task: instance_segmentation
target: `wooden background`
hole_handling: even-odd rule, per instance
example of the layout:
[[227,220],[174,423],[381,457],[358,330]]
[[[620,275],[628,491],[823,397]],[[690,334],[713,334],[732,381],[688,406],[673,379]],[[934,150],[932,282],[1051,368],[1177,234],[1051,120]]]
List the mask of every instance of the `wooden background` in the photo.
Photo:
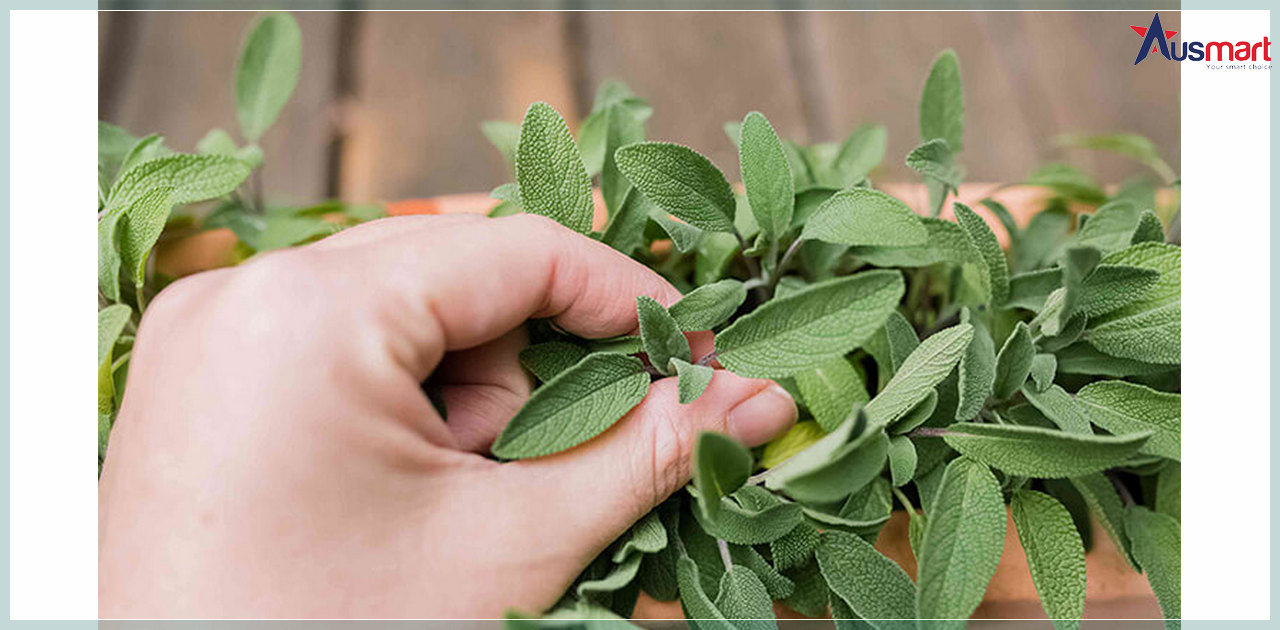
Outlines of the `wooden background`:
[[[916,105],[929,63],[940,48],[953,47],[960,55],[966,98],[965,163],[970,181],[1015,181],[1046,160],[1067,160],[1112,183],[1141,170],[1123,161],[1087,152],[1061,152],[1048,139],[1062,132],[1132,131],[1152,137],[1175,170],[1179,167],[1179,65],[1157,58],[1132,66],[1140,40],[1128,25],[1149,25],[1151,13],[1121,12],[1073,13],[841,13],[757,12],[363,13],[297,12],[303,35],[303,69],[295,95],[263,142],[268,195],[279,201],[302,202],[337,196],[357,202],[487,190],[510,179],[503,162],[478,131],[481,120],[519,120],[530,101],[545,100],[562,112],[573,127],[589,108],[597,82],[605,78],[622,79],[656,108],[648,127],[650,138],[683,142],[709,155],[732,179],[737,177],[736,155],[721,126],[755,108],[765,113],[782,134],[803,141],[838,139],[863,122],[883,123],[890,129],[886,163],[873,176],[882,181],[915,181],[902,159],[918,141]],[[236,132],[231,80],[244,29],[255,16],[250,13],[103,13],[99,15],[99,117],[137,133],[162,132],[171,147],[188,151],[211,126]],[[1178,13],[1161,14],[1166,29],[1179,29]]]

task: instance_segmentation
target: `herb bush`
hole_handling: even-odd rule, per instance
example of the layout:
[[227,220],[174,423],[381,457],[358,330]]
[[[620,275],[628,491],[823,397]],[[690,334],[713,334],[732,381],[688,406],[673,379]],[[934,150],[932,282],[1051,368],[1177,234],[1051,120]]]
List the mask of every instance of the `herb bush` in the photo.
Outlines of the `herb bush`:
[[[544,102],[531,105],[522,124],[489,122],[482,129],[513,166],[516,181],[496,188],[493,215],[540,213],[650,266],[686,294],[670,307],[638,296],[639,336],[600,340],[574,338],[541,321],[528,324],[534,341],[520,359],[541,385],[492,446],[495,457],[511,460],[560,452],[602,433],[640,401],[654,378],[676,377],[682,403],[698,398],[717,365],[744,376],[774,379],[795,396],[802,418],[788,433],[753,451],[715,432],[698,436],[691,484],[648,514],[586,568],[548,617],[629,617],[641,589],[659,601],[677,600],[700,627],[773,626],[772,617],[775,600],[801,613],[887,627],[890,619],[965,619],[978,607],[1004,549],[1007,504],[1046,613],[1061,627],[1077,627],[1083,611],[1092,517],[1136,571],[1145,572],[1167,619],[1180,617],[1180,248],[1176,243],[1177,205],[1156,204],[1156,184],[1137,179],[1111,195],[1080,170],[1062,164],[1040,168],[1022,184],[1047,187],[1056,194],[1024,228],[994,199],[981,202],[1010,235],[1006,253],[982,216],[952,198],[962,182],[963,101],[957,56],[945,50],[928,73],[920,105],[921,143],[905,159],[930,189],[930,216],[920,216],[866,178],[885,156],[886,131],[877,125],[858,127],[844,142],[803,146],[781,139],[757,111],[724,128],[739,150],[742,193],[708,159],[681,145],[643,140],[649,106],[616,81],[603,84],[576,142],[562,117]],[[149,298],[171,281],[148,262],[159,240],[226,226],[238,236],[237,258],[313,240],[381,213],[377,208],[331,202],[304,207],[271,207],[262,201],[260,137],[275,120],[295,86],[301,57],[300,33],[291,16],[275,13],[252,25],[237,67],[235,98],[244,146],[220,129],[211,131],[192,154],[174,153],[157,134],[138,138],[111,124],[99,123],[99,465],[126,384],[130,346]],[[1162,184],[1177,186],[1176,177],[1145,138],[1121,135],[1061,137],[1062,144],[1113,151],[1149,165]],[[910,545],[919,566],[917,581],[871,545],[896,507],[908,512]],[[715,352],[694,358],[684,332],[715,330]],[[607,228],[593,233],[592,182],[598,182],[608,211]],[[956,221],[939,218],[949,202]]]

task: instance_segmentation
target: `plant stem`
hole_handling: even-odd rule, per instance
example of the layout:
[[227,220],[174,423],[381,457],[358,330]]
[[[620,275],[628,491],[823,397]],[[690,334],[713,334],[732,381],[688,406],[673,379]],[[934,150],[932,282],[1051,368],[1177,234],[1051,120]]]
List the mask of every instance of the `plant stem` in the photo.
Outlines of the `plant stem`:
[[696,365],[703,366],[708,366],[712,363],[717,360],[719,354],[715,351],[713,351],[700,358],[696,363]]
[[744,264],[747,268],[749,276],[762,281],[755,288],[755,292],[757,299],[761,302],[767,301],[771,295],[766,287],[768,280],[762,272],[758,262],[752,257],[746,255],[748,244],[741,234],[736,231],[732,232],[739,242],[740,250]]
[[951,433],[951,432],[944,428],[932,427],[920,427],[906,434],[910,437],[942,437]]
[[717,538],[716,540],[720,555],[726,571],[732,570],[733,564],[728,544],[725,540]]
[[654,366],[646,362],[644,368],[645,372],[652,376],[655,376],[660,378],[666,376],[666,375],[661,372]]
[[899,487],[894,486],[891,489],[893,493],[898,499],[908,513],[914,513],[916,510],[914,506],[905,494],[901,491]]
[[1137,505],[1137,503],[1131,493],[1115,473],[1107,470],[1104,474],[1111,482],[1116,489],[1121,498],[1123,503],[1127,506]]
[[793,259],[799,250],[805,239],[800,238],[796,238],[784,253],[781,260],[775,268],[774,275],[771,279],[769,287],[770,294],[772,295],[786,270]]

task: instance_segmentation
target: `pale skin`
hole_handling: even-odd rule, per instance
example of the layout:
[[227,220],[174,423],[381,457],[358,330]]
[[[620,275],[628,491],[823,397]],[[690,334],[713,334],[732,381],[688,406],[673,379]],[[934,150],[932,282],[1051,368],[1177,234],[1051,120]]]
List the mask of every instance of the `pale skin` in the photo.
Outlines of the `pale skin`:
[[[657,380],[645,400],[605,433],[569,451],[545,458],[500,463],[483,455],[533,387],[517,360],[529,318],[547,318],[579,336],[597,338],[635,332],[635,296],[648,295],[667,305],[681,297],[662,277],[609,248],[540,217],[524,215],[500,219],[460,216],[388,219],[353,228],[310,246],[264,256],[239,267],[191,276],[164,290],[147,311],[132,356],[127,394],[115,426],[99,485],[99,612],[103,617],[292,618],[497,617],[510,607],[534,613],[552,605],[587,563],[640,517],[688,481],[693,441],[701,430],[722,431],[748,445],[762,444],[795,421],[795,405],[785,391],[768,381],[743,378],[719,369],[701,399],[678,405],[674,378]],[[449,413],[445,422],[419,387],[426,379],[438,386]],[[690,334],[695,358],[712,351],[711,333]]]

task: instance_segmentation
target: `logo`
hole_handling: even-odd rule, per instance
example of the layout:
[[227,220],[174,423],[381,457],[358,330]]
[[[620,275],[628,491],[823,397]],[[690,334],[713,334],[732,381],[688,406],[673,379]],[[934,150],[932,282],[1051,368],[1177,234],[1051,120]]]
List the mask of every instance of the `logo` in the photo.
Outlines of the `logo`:
[[1178,61],[1271,61],[1269,37],[1264,36],[1260,42],[1241,41],[1237,42],[1218,41],[1204,42],[1195,41],[1179,43],[1173,39],[1178,31],[1164,30],[1157,12],[1148,27],[1129,26],[1143,41],[1133,65],[1136,65],[1152,54],[1158,53],[1167,60]]

